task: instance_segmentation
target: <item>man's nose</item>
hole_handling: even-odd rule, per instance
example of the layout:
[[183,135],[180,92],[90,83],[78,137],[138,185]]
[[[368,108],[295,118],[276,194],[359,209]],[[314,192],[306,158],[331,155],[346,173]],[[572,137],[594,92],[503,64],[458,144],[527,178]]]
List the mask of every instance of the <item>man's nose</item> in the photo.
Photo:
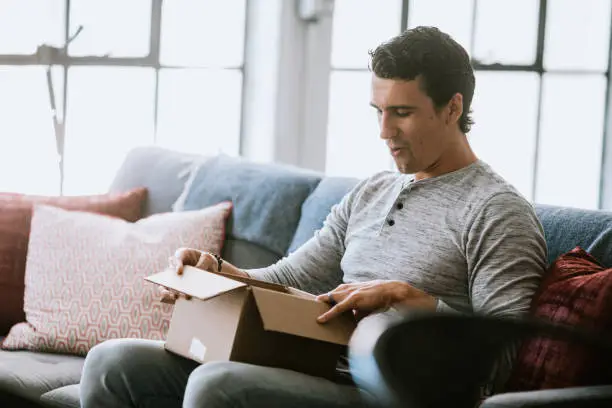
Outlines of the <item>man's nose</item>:
[[384,113],[379,117],[380,134],[380,138],[384,140],[389,139],[395,137],[397,133],[397,129],[392,120]]

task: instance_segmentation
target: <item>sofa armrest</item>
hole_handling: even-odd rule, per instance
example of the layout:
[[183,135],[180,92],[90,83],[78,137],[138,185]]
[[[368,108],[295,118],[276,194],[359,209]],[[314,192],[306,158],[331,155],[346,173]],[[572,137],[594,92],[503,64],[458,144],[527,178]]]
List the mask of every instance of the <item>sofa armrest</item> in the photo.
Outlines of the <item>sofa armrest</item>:
[[602,351],[602,356],[612,356],[612,341],[577,328],[557,325],[531,319],[503,319],[483,316],[433,313],[413,313],[391,323],[360,327],[356,331],[351,342],[350,354],[351,368],[356,383],[384,406],[392,406],[473,408],[480,398],[481,386],[487,382],[495,362],[505,347],[528,336],[541,335],[595,347]]
[[508,393],[496,395],[488,399],[479,408],[573,408],[577,407],[582,408],[595,408],[612,407],[612,385],[605,385],[603,386],[581,387],[539,391],[519,392]]

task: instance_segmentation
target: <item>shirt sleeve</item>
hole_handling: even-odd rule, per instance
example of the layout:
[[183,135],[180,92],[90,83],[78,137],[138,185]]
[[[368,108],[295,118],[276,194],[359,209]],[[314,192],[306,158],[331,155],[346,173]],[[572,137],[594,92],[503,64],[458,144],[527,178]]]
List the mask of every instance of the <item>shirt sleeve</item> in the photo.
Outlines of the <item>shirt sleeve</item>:
[[[534,296],[540,285],[547,263],[547,250],[543,229],[537,217],[533,206],[518,194],[509,192],[495,195],[487,200],[472,216],[464,235],[471,300],[474,313],[503,318],[519,318],[528,314]],[[497,362],[493,376],[492,389],[496,389],[506,381],[516,354],[516,345],[504,351],[503,357]],[[449,310],[448,306],[443,303],[438,305],[438,310]]]
[[345,238],[353,203],[358,197],[365,181],[362,181],[337,204],[333,206],[321,229],[315,232],[314,236],[294,252],[283,258],[273,265],[265,268],[245,270],[251,277],[293,287],[314,294],[326,293],[341,284],[343,280],[343,273],[340,265],[345,249]]

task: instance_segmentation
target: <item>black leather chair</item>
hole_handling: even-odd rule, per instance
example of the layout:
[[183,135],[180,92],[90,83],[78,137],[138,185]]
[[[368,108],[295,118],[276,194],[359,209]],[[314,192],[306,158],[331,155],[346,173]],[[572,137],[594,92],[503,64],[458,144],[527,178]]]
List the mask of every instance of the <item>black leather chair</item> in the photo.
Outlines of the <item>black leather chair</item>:
[[[612,370],[612,339],[603,338],[581,330],[549,324],[540,321],[500,319],[477,316],[442,314],[414,313],[393,322],[377,319],[360,326],[353,337],[349,352],[351,367],[355,382],[371,397],[374,405],[382,407],[439,408],[474,408],[480,403],[480,388],[490,375],[494,362],[506,347],[529,336],[540,335],[598,348],[608,361],[603,366]],[[550,390],[497,394],[485,400],[480,407],[485,408],[553,407],[558,408],[604,407],[612,408],[612,385],[608,385]]]

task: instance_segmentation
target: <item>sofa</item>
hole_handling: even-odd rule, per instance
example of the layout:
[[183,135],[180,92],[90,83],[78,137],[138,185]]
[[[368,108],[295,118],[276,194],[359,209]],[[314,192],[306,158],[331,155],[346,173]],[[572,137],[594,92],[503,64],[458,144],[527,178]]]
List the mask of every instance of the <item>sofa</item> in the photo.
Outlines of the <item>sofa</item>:
[[[115,176],[110,188],[111,192],[125,191],[137,187],[147,187],[148,195],[144,210],[145,216],[159,213],[192,209],[194,205],[203,207],[230,199],[234,206],[228,221],[222,255],[227,260],[242,268],[253,268],[266,266],[289,254],[310,238],[323,223],[332,206],[339,201],[359,180],[351,178],[328,177],[316,172],[281,164],[261,164],[221,155],[212,157],[185,154],[151,146],[136,148],[129,153]],[[79,407],[79,381],[84,359],[78,356],[20,351],[0,351],[0,407]],[[537,212],[544,226],[549,250],[549,261],[579,245],[586,249],[608,266],[612,266],[612,213],[545,206],[537,206]],[[190,192],[200,193],[197,202],[187,200]]]

